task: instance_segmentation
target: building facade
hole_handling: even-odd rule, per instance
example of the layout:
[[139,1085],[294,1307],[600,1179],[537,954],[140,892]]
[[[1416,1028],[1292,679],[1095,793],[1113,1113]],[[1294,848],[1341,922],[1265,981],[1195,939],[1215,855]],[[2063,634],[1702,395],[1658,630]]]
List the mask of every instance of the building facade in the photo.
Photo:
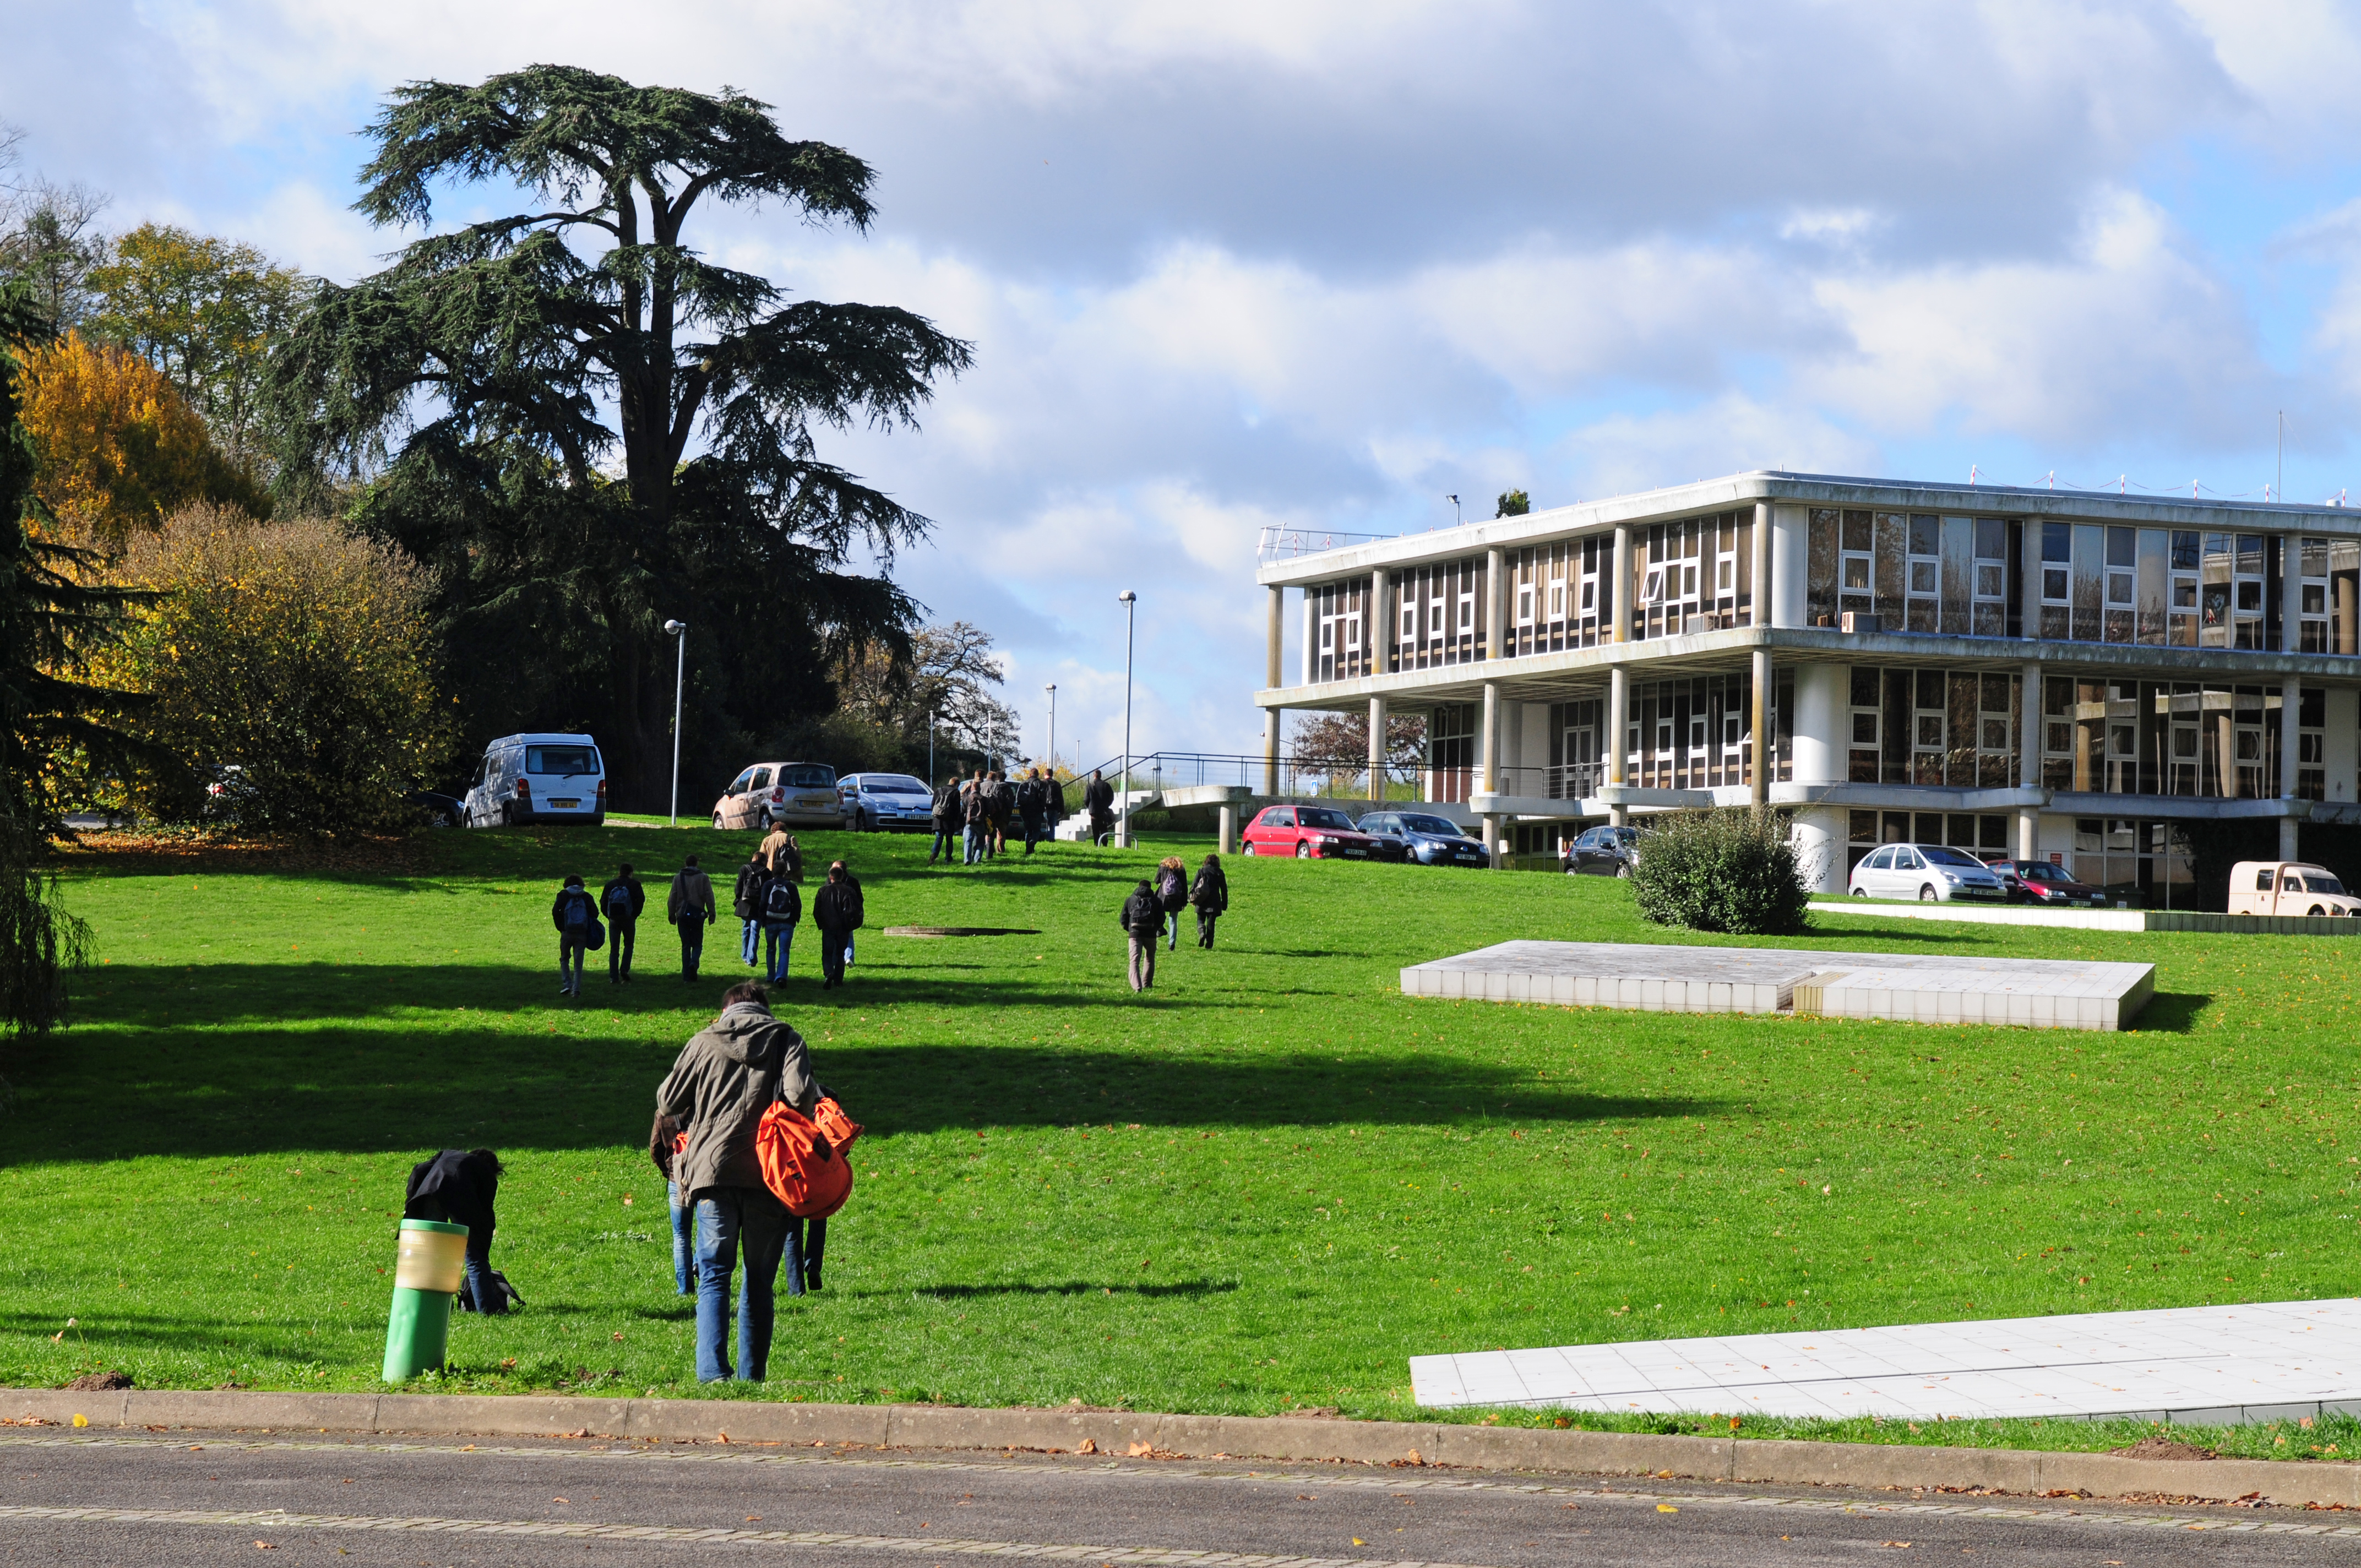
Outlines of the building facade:
[[[1378,737],[1389,711],[1428,717],[1425,795],[1471,808],[1495,849],[1543,849],[1574,824],[1700,806],[1758,803],[1789,808],[1817,887],[1840,892],[1852,864],[1881,842],[1912,840],[2063,861],[2086,882],[2169,894],[2205,822],[2271,818],[2288,859],[2301,820],[2361,822],[2361,515],[2347,510],[1757,473],[1393,539],[1266,558],[1257,574],[1269,598],[1264,790],[1276,794],[1280,715],[1290,708],[1367,712]],[[1301,627],[1294,680],[1280,667],[1290,617]]]

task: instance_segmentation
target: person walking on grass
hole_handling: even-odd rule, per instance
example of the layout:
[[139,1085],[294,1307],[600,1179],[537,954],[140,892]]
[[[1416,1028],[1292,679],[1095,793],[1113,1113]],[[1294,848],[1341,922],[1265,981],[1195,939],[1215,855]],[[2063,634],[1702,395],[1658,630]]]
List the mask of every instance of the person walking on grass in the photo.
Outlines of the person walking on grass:
[[861,890],[841,861],[831,863],[827,873],[827,880],[813,900],[813,915],[819,930],[824,989],[840,988],[854,931],[865,922]]
[[1043,817],[1046,810],[1046,797],[1040,787],[1040,768],[1028,769],[1016,786],[1016,798],[1018,817],[1024,835],[1025,854],[1029,857],[1042,833]]
[[403,1218],[466,1225],[464,1287],[459,1294],[461,1309],[489,1314],[505,1313],[511,1292],[489,1266],[489,1255],[496,1223],[495,1208],[498,1186],[504,1168],[497,1155],[488,1148],[444,1151],[412,1167],[406,1188]]
[[1170,939],[1169,950],[1177,950],[1180,912],[1188,905],[1188,878],[1184,863],[1178,855],[1166,857],[1159,864],[1153,879],[1153,885],[1159,907],[1168,918]]
[[1208,852],[1191,888],[1190,900],[1196,909],[1200,948],[1210,949],[1214,946],[1215,922],[1227,908],[1227,891],[1225,875],[1217,854]]
[[688,1196],[682,1189],[675,1174],[675,1157],[687,1146],[687,1134],[677,1118],[658,1113],[651,1131],[650,1156],[666,1180],[669,1212],[673,1237],[673,1265],[676,1295],[695,1295],[694,1255],[694,1217]]
[[957,840],[961,837],[964,820],[961,809],[959,781],[955,777],[939,783],[934,789],[930,808],[930,820],[935,839],[927,862],[931,867],[939,857],[948,863],[953,859]]
[[784,827],[774,825],[761,841],[757,852],[768,869],[775,873],[785,869],[791,860],[796,878],[800,877],[800,854],[792,837]]
[[803,916],[803,899],[795,882],[784,874],[773,873],[764,880],[760,893],[762,928],[767,946],[765,980],[774,985],[785,980],[796,927]]
[[585,889],[580,875],[568,875],[552,905],[552,921],[560,937],[560,994],[578,997],[586,953],[604,944],[604,933],[598,919],[597,905]]
[[987,854],[995,860],[1005,849],[1005,832],[1014,796],[1004,772],[994,769],[987,775],[983,786],[987,817]]
[[685,982],[694,982],[697,976],[707,927],[716,920],[715,896],[708,875],[699,868],[697,857],[691,854],[671,882],[667,901],[667,917],[675,927],[681,943],[682,970]]
[[1126,974],[1131,990],[1136,993],[1153,988],[1157,940],[1162,934],[1164,919],[1157,894],[1148,881],[1140,880],[1123,905],[1118,918],[1126,934],[1128,955]]
[[1104,779],[1099,770],[1093,770],[1084,792],[1084,806],[1089,814],[1089,824],[1093,843],[1103,846],[1107,843],[1113,830],[1115,794],[1112,785]]
[[635,942],[636,921],[644,909],[645,894],[630,863],[621,863],[618,876],[606,884],[599,898],[609,927],[609,984],[629,983]]
[[[774,1329],[776,1280],[789,1234],[789,1212],[765,1185],[754,1146],[757,1127],[769,1104],[784,1102],[809,1116],[818,1099],[805,1040],[792,1026],[773,1015],[767,988],[749,980],[729,989],[720,1015],[688,1041],[657,1092],[655,1113],[687,1129],[688,1141],[673,1160],[673,1177],[691,1199],[695,1229],[696,1300],[696,1376],[704,1384],[735,1376],[749,1381],[764,1381]],[[734,1372],[727,1352],[730,1284],[742,1250],[744,1271],[738,1296],[737,1364]]]
[[767,864],[757,850],[737,872],[733,898],[733,912],[741,921],[741,960],[748,967],[753,967],[759,962],[763,930],[761,910],[762,885],[769,874]]
[[988,824],[984,809],[982,792],[984,772],[979,767],[971,779],[961,785],[960,799],[962,825],[964,864],[972,865],[980,862]]

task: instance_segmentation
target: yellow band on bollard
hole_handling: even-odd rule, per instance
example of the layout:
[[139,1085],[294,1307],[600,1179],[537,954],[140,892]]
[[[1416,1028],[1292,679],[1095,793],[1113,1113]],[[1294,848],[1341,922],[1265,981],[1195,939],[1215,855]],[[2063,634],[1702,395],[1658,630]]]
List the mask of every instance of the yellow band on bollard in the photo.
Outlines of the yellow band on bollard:
[[415,1222],[406,1222],[399,1234],[399,1245],[394,1283],[399,1288],[442,1293],[456,1293],[464,1283],[467,1233],[465,1226],[438,1227],[434,1229],[412,1228]]

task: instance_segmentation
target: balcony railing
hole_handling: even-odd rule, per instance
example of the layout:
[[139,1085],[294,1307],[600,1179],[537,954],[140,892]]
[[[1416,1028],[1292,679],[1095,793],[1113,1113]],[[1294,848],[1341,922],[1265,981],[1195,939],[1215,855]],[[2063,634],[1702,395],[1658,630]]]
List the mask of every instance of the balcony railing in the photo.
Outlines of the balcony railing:
[[1391,534],[1363,533],[1266,524],[1259,532],[1257,551],[1258,564],[1266,565],[1271,562],[1340,548],[1357,543],[1380,542],[1402,536]]

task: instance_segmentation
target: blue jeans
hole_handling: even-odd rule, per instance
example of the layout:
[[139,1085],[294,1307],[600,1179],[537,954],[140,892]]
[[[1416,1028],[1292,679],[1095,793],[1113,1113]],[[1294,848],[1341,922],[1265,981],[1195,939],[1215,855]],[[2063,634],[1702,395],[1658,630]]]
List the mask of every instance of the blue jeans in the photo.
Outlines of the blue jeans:
[[983,857],[984,830],[981,824],[970,823],[963,828],[964,852],[964,863],[972,865],[979,862]]
[[928,863],[932,864],[939,857],[947,861],[952,858],[955,851],[953,830],[938,820],[935,827],[935,835]]
[[[695,1196],[696,1233],[694,1249],[697,1271],[696,1369],[700,1383],[737,1376],[754,1382],[765,1379],[774,1324],[774,1293],[791,1219],[783,1204],[763,1189],[722,1187],[704,1190]],[[730,1284],[742,1241],[746,1268],[739,1298],[738,1370],[734,1375],[726,1356]]]
[[561,989],[578,993],[588,950],[586,944],[562,937],[560,957]]
[[694,1213],[676,1182],[667,1181],[667,1190],[673,1235],[673,1256],[676,1292],[680,1295],[692,1295],[695,1289],[693,1266]]
[[1046,837],[1042,817],[1038,815],[1027,815],[1023,820],[1025,853],[1030,856],[1038,841]]
[[781,925],[763,925],[763,929],[766,941],[765,980],[771,982],[781,982],[786,978],[789,957],[796,929],[796,922]]
[[749,968],[758,964],[761,943],[762,925],[758,918],[743,917],[743,925],[741,959]]

